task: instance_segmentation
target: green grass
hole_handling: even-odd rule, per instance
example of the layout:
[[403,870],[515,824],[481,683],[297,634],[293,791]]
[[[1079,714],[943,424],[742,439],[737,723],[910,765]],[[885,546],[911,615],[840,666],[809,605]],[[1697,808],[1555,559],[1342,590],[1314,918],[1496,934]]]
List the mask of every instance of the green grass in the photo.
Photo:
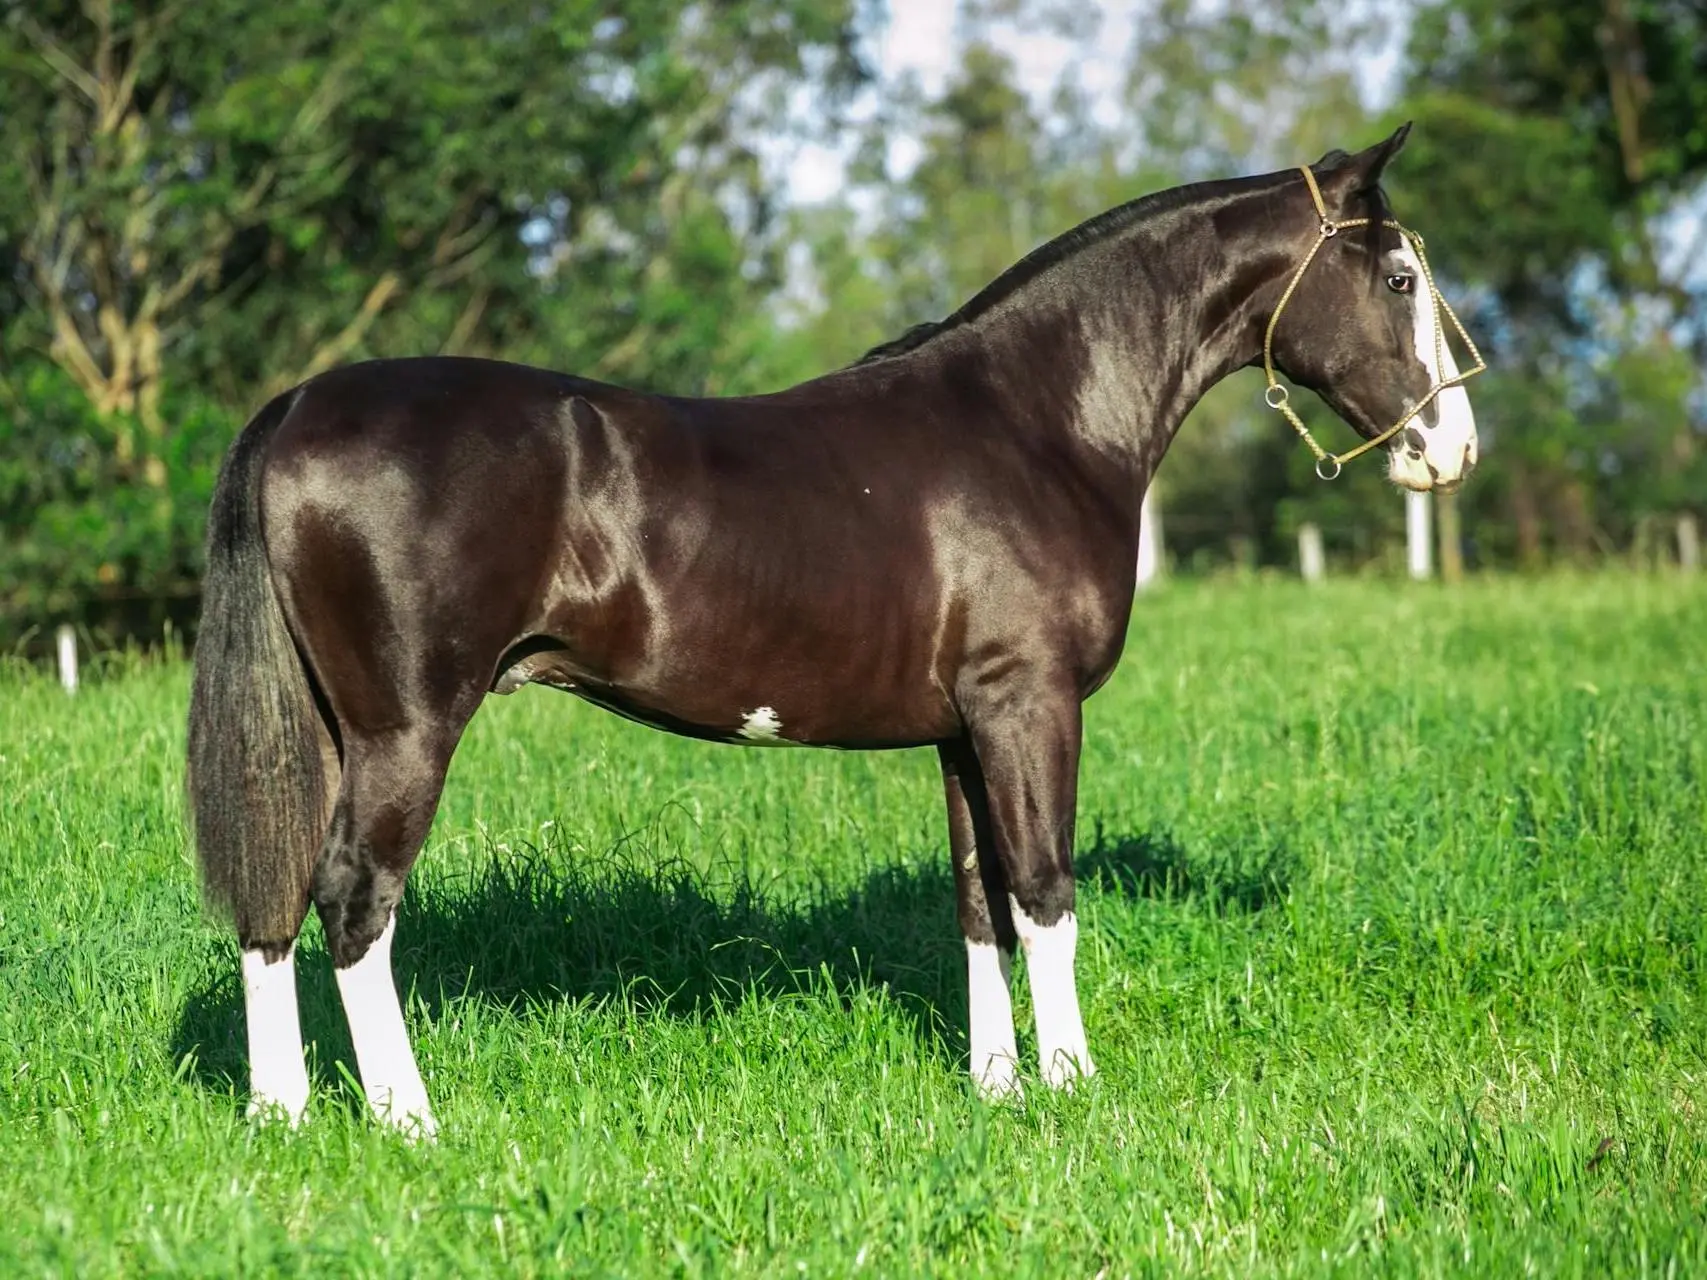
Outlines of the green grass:
[[1706,1268],[1707,592],[1672,579],[1484,581],[1453,592],[1376,583],[1173,586],[1138,604],[1121,673],[1089,706],[1080,813],[1081,990],[1100,1077],[1076,1094],[987,1109],[964,1083],[964,992],[934,755],[744,751],[671,740],[542,689],[490,701],[465,740],[399,923],[398,962],[442,1140],[413,1148],[365,1120],[318,926],[307,931],[299,967],[317,1088],[308,1126],[293,1133],[246,1123],[235,943],[200,917],[180,798],[184,666],[115,663],[70,701],[43,677],[0,676],[0,1274],[738,1274],[1683,1275]]

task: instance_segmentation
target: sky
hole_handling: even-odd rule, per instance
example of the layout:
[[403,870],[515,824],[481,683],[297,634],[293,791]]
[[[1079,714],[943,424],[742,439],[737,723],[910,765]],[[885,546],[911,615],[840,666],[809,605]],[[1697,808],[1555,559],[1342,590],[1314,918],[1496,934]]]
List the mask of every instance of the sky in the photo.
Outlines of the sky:
[[[1038,102],[1046,100],[1062,73],[1070,67],[1105,123],[1114,119],[1116,98],[1141,5],[1133,0],[1103,0],[1096,36],[1081,43],[1047,32],[1019,29],[1010,22],[996,27],[992,42],[1014,60],[1021,86]],[[916,75],[927,95],[939,94],[957,61],[964,39],[958,23],[959,0],[889,0],[887,22],[869,38],[868,48],[881,83],[894,83],[909,73]],[[797,148],[785,161],[787,186],[794,202],[808,203],[827,199],[841,187],[844,155],[814,143]],[[889,161],[900,172],[910,167],[919,152],[915,139],[893,139]]]
[[[1064,72],[1071,74],[1090,99],[1100,123],[1111,124],[1118,118],[1118,97],[1142,12],[1152,0],[1083,0],[1099,11],[1094,33],[1081,41],[1008,23],[995,26],[992,42],[1014,60],[1021,86],[1042,106]],[[887,0],[885,20],[868,35],[867,51],[881,84],[892,84],[911,73],[927,94],[939,94],[957,62],[966,36],[960,20],[961,0]],[[793,204],[808,204],[832,198],[842,187],[846,152],[819,145],[774,140],[768,145],[769,157]],[[1362,65],[1361,73],[1363,102],[1376,111],[1395,95],[1412,0],[1346,0],[1354,10],[1374,4],[1389,23],[1389,41]],[[1707,190],[1705,186],[1694,200],[1683,202],[1661,229],[1661,251],[1669,261],[1697,251],[1707,233]],[[921,151],[916,139],[903,136],[890,139],[889,158],[892,172],[907,173]],[[1707,254],[1696,264],[1684,263],[1683,277],[1699,288],[1707,279]],[[858,110],[870,111],[874,94],[870,89]],[[1191,0],[1196,4],[1220,4],[1226,0]]]
[[[1111,125],[1119,118],[1118,97],[1146,0],[1084,0],[1099,13],[1093,34],[1078,41],[1047,31],[1022,29],[1010,22],[996,25],[991,42],[1014,60],[1021,86],[1041,106],[1066,71],[1092,102],[1093,114],[1100,124]],[[869,36],[867,48],[881,83],[893,83],[911,72],[927,94],[939,94],[958,61],[964,37],[959,20],[960,0],[888,0],[886,20]],[[821,201],[833,196],[842,185],[845,155],[822,145],[807,144],[778,156],[791,200],[799,204]],[[1347,0],[1354,8],[1375,3],[1392,16],[1391,39],[1362,67],[1363,95],[1367,104],[1376,107],[1393,95],[1410,6],[1402,0]],[[897,173],[909,169],[920,151],[914,138],[891,139],[889,162]]]

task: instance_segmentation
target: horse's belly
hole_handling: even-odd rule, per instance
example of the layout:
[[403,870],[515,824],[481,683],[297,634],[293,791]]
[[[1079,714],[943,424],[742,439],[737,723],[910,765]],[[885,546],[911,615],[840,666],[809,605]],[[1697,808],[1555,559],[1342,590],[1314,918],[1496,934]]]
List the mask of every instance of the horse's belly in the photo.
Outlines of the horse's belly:
[[935,678],[929,652],[913,656],[908,645],[862,639],[851,624],[836,645],[766,644],[760,636],[744,644],[718,643],[719,638],[663,637],[640,659],[607,670],[581,660],[574,635],[562,635],[564,650],[534,653],[513,663],[494,681],[493,692],[507,693],[527,682],[558,687],[638,722],[688,736],[756,746],[814,746],[866,749],[926,744],[956,735],[959,724],[950,700]]

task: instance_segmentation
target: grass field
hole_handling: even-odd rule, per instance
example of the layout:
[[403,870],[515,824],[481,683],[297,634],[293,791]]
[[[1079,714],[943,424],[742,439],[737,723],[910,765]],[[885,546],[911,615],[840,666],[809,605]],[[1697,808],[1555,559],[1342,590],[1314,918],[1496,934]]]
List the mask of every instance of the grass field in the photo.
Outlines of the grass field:
[[740,750],[671,740],[540,688],[490,702],[467,736],[399,922],[398,962],[443,1137],[419,1149],[375,1129],[362,1114],[327,958],[311,923],[299,965],[317,1092],[304,1130],[253,1128],[244,1119],[241,1000],[234,941],[202,919],[181,823],[183,665],[114,664],[70,700],[43,677],[0,675],[0,1274],[736,1274],[1683,1275],[1707,1272],[1707,591],[1671,579],[1484,581],[1453,592],[1385,583],[1174,585],[1138,604],[1121,673],[1090,705],[1080,807],[1081,992],[1101,1076],[1069,1098],[1032,1087],[1021,1105],[986,1108],[964,1083],[964,985],[933,752],[868,755]]

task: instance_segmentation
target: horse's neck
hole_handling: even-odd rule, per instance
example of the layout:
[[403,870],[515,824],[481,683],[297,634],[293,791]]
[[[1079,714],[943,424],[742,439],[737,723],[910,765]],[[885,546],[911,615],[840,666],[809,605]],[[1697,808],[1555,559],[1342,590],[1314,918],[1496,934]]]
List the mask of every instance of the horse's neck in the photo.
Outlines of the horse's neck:
[[[1009,364],[1000,345],[1014,345],[1012,365],[1054,384],[1033,388],[1057,408],[1058,424],[1104,455],[1120,456],[1140,487],[1147,483],[1188,412],[1211,386],[1261,353],[1257,335],[1285,269],[1286,255],[1254,230],[1217,235],[1206,212],[1186,208],[1084,253],[1053,280],[1046,306],[1016,310],[1011,323],[991,328],[995,368]],[[1018,347],[1053,351],[1055,359],[1024,360]],[[1261,227],[1261,219],[1236,218],[1221,222]]]

